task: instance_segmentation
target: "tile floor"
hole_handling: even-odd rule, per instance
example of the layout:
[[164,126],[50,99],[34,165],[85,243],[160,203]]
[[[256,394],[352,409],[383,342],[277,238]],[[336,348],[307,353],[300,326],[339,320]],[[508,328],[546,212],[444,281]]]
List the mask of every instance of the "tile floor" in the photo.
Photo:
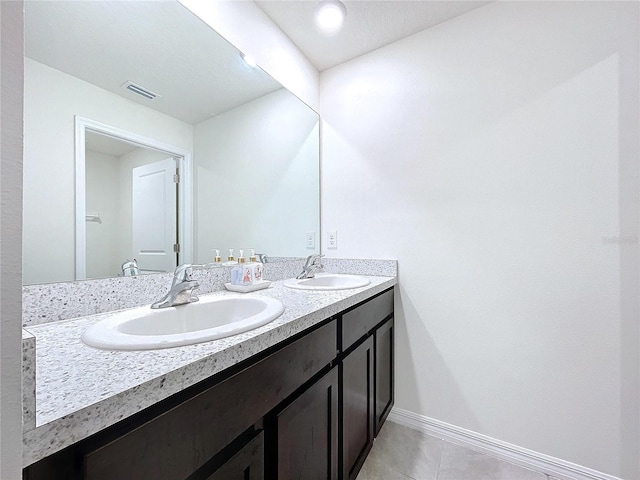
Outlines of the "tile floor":
[[555,480],[554,478],[468,449],[400,425],[387,421],[375,441],[371,451],[356,480],[532,480]]

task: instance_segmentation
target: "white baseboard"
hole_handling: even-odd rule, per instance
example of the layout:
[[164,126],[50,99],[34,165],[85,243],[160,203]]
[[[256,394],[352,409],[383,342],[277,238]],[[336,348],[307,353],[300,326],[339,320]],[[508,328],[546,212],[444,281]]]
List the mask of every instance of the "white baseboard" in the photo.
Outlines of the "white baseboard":
[[487,454],[520,466],[555,477],[559,480],[621,480],[620,478],[600,472],[569,462],[536,452],[440,421],[405,410],[394,407],[388,416],[388,420],[476,451]]

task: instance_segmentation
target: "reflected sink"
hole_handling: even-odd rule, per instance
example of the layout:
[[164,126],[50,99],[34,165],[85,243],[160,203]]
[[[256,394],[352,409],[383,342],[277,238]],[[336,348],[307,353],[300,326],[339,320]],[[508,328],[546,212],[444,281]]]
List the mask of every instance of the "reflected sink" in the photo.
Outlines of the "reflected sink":
[[88,345],[99,348],[121,350],[146,350],[188,345],[218,339],[245,332],[266,324],[280,316],[284,310],[283,304],[278,300],[267,297],[253,296],[208,296],[190,304],[160,309],[152,309],[147,306],[120,312],[110,316],[90,327],[82,335],[82,341]]
[[370,281],[365,277],[354,275],[322,273],[314,275],[316,277],[305,279],[289,279],[284,282],[285,287],[304,290],[336,290],[357,288],[369,285]]

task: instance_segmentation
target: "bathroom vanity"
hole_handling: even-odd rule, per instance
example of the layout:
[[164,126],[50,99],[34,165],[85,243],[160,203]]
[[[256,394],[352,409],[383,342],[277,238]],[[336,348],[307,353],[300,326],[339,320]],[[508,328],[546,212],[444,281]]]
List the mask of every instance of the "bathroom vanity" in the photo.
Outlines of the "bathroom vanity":
[[[226,479],[351,479],[355,478],[393,404],[393,287],[396,277],[376,279],[368,288],[329,294],[322,292],[293,292],[279,284],[264,293],[282,297],[288,311],[261,335],[267,335],[300,322],[301,326],[291,330],[291,334],[185,388],[178,391],[117,422],[36,461],[25,468],[23,478],[28,480],[53,479]],[[322,303],[323,308],[309,307],[310,313],[301,316],[292,299],[305,303]]]

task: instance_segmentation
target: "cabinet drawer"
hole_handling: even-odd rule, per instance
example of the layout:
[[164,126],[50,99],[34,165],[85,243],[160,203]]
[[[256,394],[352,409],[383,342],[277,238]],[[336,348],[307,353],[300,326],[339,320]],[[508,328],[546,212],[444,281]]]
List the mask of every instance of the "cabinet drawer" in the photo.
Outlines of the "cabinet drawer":
[[358,340],[364,336],[387,317],[393,313],[394,304],[393,295],[393,288],[372,299],[350,311],[342,316],[342,350],[344,351]]
[[228,461],[218,469],[210,476],[205,480],[264,480],[264,433],[260,432],[257,436]]
[[319,328],[225,381],[210,388],[117,439],[85,455],[84,460],[85,479],[110,480],[122,478],[169,480],[187,477],[240,434],[260,420],[263,416],[291,394],[301,385],[333,360],[336,353],[337,326],[335,321]]

